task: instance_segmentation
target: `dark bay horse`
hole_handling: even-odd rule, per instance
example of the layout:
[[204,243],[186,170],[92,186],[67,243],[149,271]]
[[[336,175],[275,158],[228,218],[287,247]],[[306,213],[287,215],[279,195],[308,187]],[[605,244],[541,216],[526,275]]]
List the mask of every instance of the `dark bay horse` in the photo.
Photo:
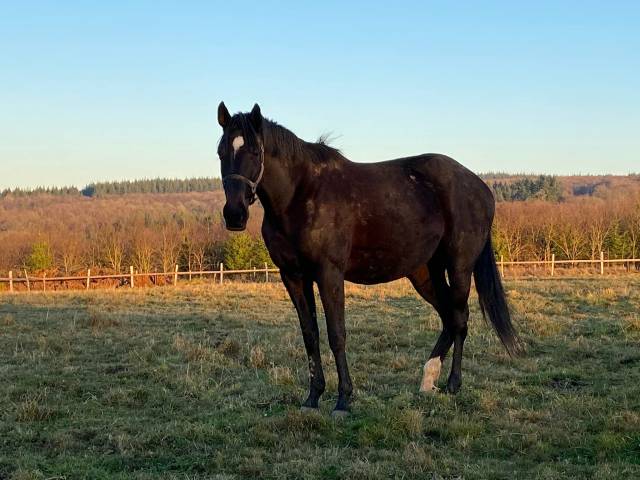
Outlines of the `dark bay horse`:
[[352,388],[345,351],[344,280],[364,284],[384,283],[407,277],[421,296],[435,308],[442,320],[443,329],[424,367],[421,391],[434,391],[444,357],[453,344],[453,362],[446,389],[455,394],[461,386],[461,364],[469,314],[468,299],[473,275],[483,314],[488,318],[508,352],[517,351],[518,343],[497,269],[490,234],[495,208],[492,193],[481,179],[453,159],[440,154],[428,154],[371,164],[354,163],[345,158],[339,151],[324,144],[303,141],[285,128],[263,117],[257,103],[250,113],[230,114],[222,102],[218,109],[218,121],[224,130],[218,148],[226,200],[223,213],[227,229],[237,231],[245,229],[250,205],[259,197],[264,209],[262,233],[271,257],[280,270],[283,282],[297,311],[309,363],[310,381],[309,394],[302,408],[317,408],[325,383],[319,347],[319,334],[313,285],[315,281],[324,308],[330,346],[335,358],[339,380],[338,399],[333,414],[340,415],[348,411]]

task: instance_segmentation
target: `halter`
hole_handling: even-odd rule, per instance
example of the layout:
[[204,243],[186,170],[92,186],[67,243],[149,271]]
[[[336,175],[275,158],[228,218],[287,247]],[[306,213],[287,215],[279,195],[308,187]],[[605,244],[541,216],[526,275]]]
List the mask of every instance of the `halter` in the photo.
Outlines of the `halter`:
[[251,205],[256,201],[257,197],[256,191],[259,184],[262,179],[264,171],[264,147],[261,143],[260,148],[260,171],[258,177],[254,182],[245,176],[237,173],[233,173],[225,176],[222,180],[224,186],[226,181],[231,179],[235,179],[239,180],[249,186],[251,190],[251,197],[249,200],[249,205]]

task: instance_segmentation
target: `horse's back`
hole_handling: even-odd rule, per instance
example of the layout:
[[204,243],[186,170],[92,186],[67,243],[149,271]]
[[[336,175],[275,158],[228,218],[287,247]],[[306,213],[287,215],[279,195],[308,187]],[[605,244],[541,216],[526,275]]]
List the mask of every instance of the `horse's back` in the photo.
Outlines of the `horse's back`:
[[396,213],[395,220],[399,227],[389,225],[385,230],[391,234],[395,229],[401,238],[409,239],[413,236],[405,233],[410,230],[430,237],[430,247],[439,234],[451,255],[465,251],[472,258],[482,250],[490,231],[495,209],[494,198],[488,186],[478,176],[458,162],[448,156],[439,154],[424,154],[372,164],[357,168],[358,184],[368,186],[368,192],[360,187],[361,194],[365,196],[374,195],[379,202],[382,195],[391,200],[386,202],[386,213],[390,214],[389,205]]
[[435,187],[441,198],[449,197],[454,201],[471,201],[475,203],[480,202],[483,207],[493,210],[494,201],[493,196],[489,188],[481,178],[463,165],[452,158],[442,154],[425,154],[398,160],[405,164],[407,168],[420,173],[424,179]]
[[363,183],[369,188],[397,188],[404,193],[407,183],[420,183],[425,191],[433,192],[441,209],[449,216],[464,217],[465,212],[478,221],[491,223],[494,215],[494,199],[490,189],[480,177],[452,158],[442,154],[427,153],[415,156],[368,164],[358,164],[357,170],[362,170],[356,174],[359,183]]

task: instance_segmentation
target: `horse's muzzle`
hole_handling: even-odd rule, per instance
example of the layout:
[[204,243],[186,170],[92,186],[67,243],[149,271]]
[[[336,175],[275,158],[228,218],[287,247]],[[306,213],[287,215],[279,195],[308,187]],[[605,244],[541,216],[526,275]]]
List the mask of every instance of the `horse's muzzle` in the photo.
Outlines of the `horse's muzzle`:
[[226,226],[227,230],[232,231],[244,231],[246,228],[246,223],[243,225],[233,225],[226,222]]
[[223,207],[223,216],[225,221],[225,225],[228,231],[241,231],[245,230],[248,218],[248,210],[243,206],[236,208],[230,207],[228,203]]

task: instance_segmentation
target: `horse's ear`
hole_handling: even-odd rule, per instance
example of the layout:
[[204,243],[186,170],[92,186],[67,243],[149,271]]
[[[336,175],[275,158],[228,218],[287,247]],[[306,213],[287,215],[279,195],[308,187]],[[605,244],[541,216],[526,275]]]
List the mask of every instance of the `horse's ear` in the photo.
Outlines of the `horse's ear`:
[[252,126],[257,133],[262,133],[262,123],[263,119],[259,105],[256,103],[250,113],[250,121]]
[[220,102],[220,103],[218,107],[218,122],[221,127],[224,128],[228,125],[231,116],[226,106],[225,106],[224,102]]

